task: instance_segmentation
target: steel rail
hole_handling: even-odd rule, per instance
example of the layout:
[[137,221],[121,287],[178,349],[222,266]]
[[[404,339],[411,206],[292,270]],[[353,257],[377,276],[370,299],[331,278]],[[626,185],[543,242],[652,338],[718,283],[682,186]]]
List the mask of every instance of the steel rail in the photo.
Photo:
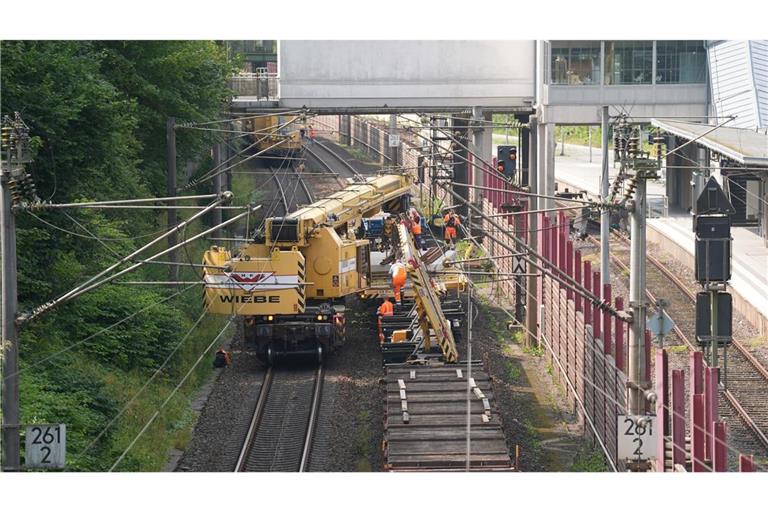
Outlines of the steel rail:
[[270,170],[274,173],[272,175],[277,185],[280,196],[284,209],[284,215],[288,215],[290,212],[289,204],[288,204],[283,185],[281,182],[276,170],[271,167],[270,166]]
[[312,447],[312,442],[314,435],[319,409],[324,377],[323,368],[321,363],[317,369],[315,386],[314,388],[313,397],[308,425],[300,462],[298,472],[307,472],[307,465]]
[[365,177],[351,164],[348,161],[328,147],[322,142],[316,140],[315,144],[323,149],[346,167],[354,175],[356,180],[365,181]]
[[330,174],[337,182],[341,186],[345,188],[347,184],[343,178],[342,179],[339,175],[328,162],[322,159],[316,152],[311,149],[305,144],[303,149],[325,168],[327,171],[326,175]]
[[312,192],[308,186],[302,172],[300,172],[294,165],[289,167],[293,170],[299,181],[299,183],[303,189],[308,200],[308,204],[311,204],[315,202],[314,196]]
[[273,380],[273,371],[272,367],[268,367],[264,377],[255,409],[242,447],[235,466],[234,472],[241,472],[245,470],[245,466],[250,448],[261,421],[264,409]]

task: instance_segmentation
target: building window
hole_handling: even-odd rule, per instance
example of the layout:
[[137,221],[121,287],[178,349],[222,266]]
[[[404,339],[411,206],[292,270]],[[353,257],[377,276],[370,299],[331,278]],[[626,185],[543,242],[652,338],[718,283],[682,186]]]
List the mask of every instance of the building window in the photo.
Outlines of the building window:
[[611,42],[605,41],[605,85],[630,84],[652,84],[653,41],[619,41]]
[[551,84],[566,85],[594,85],[599,84],[600,70],[600,41],[551,41]]
[[706,76],[706,52],[703,41],[657,41],[656,62],[656,83],[663,84],[688,83],[704,83]]

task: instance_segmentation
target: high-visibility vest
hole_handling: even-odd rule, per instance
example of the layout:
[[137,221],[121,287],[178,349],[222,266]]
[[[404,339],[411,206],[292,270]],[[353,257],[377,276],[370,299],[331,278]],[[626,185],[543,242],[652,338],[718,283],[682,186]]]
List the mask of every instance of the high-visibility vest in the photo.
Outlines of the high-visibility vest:
[[393,315],[394,309],[393,305],[389,300],[385,300],[381,305],[379,308],[379,314],[383,316],[388,316]]

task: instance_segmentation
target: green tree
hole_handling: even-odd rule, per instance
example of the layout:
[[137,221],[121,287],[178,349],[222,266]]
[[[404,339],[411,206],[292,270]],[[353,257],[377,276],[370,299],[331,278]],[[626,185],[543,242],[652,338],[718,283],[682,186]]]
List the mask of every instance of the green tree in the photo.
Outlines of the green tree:
[[[165,118],[170,115],[184,122],[218,119],[228,100],[227,81],[233,66],[217,43],[202,41],[96,42],[82,41],[4,41],[0,43],[2,96],[2,115],[20,111],[34,138],[34,162],[28,166],[42,198],[58,202],[145,197],[165,191]],[[21,337],[21,378],[22,420],[26,422],[65,422],[68,426],[70,453],[76,454],[106,425],[127,398],[133,395],[179,342],[192,323],[190,317],[199,314],[199,296],[188,296],[155,306],[108,331],[100,333],[107,326],[164,298],[169,291],[108,285],[89,292],[25,325]],[[19,213],[17,225],[20,309],[26,310],[61,294],[150,239],[150,235],[165,226],[164,213],[80,210]],[[158,393],[168,388],[208,344],[212,325],[203,322],[204,333],[187,340],[160,379],[138,399],[136,406],[84,457],[73,457],[71,469],[101,469],[126,447],[117,443],[132,435],[157,405]],[[204,159],[210,132],[179,130],[178,145],[179,163]],[[137,279],[159,277],[165,268],[145,268],[130,276]],[[166,437],[159,431],[154,439],[160,444]],[[180,407],[171,414],[183,415],[184,407]],[[162,454],[151,459],[156,465]]]

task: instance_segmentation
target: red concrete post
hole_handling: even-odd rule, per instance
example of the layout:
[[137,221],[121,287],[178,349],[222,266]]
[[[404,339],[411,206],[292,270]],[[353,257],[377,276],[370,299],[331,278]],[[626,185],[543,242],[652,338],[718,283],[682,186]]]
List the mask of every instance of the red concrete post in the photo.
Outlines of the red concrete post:
[[[591,261],[584,261],[583,266],[583,285],[589,293],[592,289],[592,280]],[[592,308],[588,300],[589,299],[584,298],[584,318],[585,324],[591,324]]]
[[706,443],[705,458],[710,461],[714,460],[713,447],[713,423],[719,421],[718,412],[718,385],[719,369],[706,367],[705,372],[704,386],[705,404],[706,432]]
[[[603,326],[602,328],[603,336],[604,354],[613,354],[611,330],[611,314],[607,311],[603,310],[602,313]],[[607,304],[611,304],[611,284],[603,284],[603,299]]]
[[665,472],[665,436],[667,436],[669,431],[667,407],[668,407],[668,382],[667,378],[668,362],[667,354],[665,350],[661,350],[656,353],[656,392],[657,396],[656,407],[657,428],[660,435],[658,435],[656,472]]
[[705,420],[705,398],[702,393],[691,394],[692,400],[692,422],[691,431],[692,467],[692,472],[703,472],[708,470],[705,464],[705,441],[706,437]]
[[[564,220],[564,215],[561,211],[558,219],[559,223],[557,231],[558,233],[558,266],[563,273],[567,272],[566,263],[566,245],[567,235],[563,228],[563,223],[568,222]],[[565,288],[564,284],[560,284],[560,289]]]
[[704,392],[703,381],[703,353],[699,351],[689,353],[689,369],[690,373],[689,378],[689,394],[699,394]]
[[[573,277],[573,266],[574,252],[573,241],[569,240],[566,240],[566,248],[565,255],[566,271],[569,277]],[[570,301],[574,299],[574,293],[573,289],[569,287],[567,290],[567,297]]]
[[[624,371],[625,367],[624,335],[625,329],[625,325],[624,321],[617,317],[615,319],[615,358],[617,367],[620,371]],[[616,297],[615,304],[617,311],[622,311],[624,306],[622,297]]]
[[[600,309],[598,304],[592,306],[593,312],[592,317],[592,321],[594,336],[596,340],[601,338],[601,332]],[[600,275],[600,271],[594,271],[592,274],[593,280],[592,293],[597,296],[600,296],[601,280]]]
[[739,472],[754,472],[754,464],[752,455],[748,455],[740,454],[739,457]]
[[551,222],[549,226],[548,233],[550,241],[550,249],[551,261],[554,267],[558,267],[558,237],[557,222],[555,219],[554,223]]
[[712,458],[712,463],[713,471],[718,472],[727,472],[727,449],[726,442],[727,428],[725,422],[715,421],[712,424],[712,429],[713,433],[712,440],[713,445],[711,449],[713,457]]
[[672,403],[671,412],[668,411],[671,417],[671,436],[673,444],[673,464],[685,465],[685,438],[686,434],[685,401],[685,388],[684,384],[685,372],[682,370],[673,370],[672,375]]
[[[579,284],[583,282],[582,277],[582,267],[581,250],[574,250],[574,277],[575,281]],[[575,293],[575,308],[577,312],[582,310],[582,303],[583,299],[580,293]]]

